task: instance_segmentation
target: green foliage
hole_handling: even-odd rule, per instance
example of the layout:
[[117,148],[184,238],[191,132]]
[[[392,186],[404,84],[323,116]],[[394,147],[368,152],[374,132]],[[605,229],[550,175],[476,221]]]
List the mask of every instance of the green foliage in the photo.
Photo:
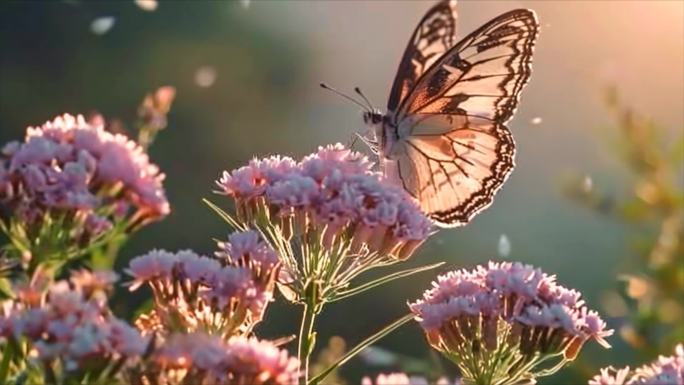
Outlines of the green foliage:
[[671,350],[672,346],[684,339],[684,325],[681,321],[684,317],[684,188],[681,176],[684,171],[684,136],[673,140],[664,136],[665,130],[653,121],[639,114],[620,100],[617,90],[611,87],[606,90],[606,107],[613,114],[618,134],[617,145],[617,154],[632,175],[630,182],[624,189],[629,194],[625,197],[614,197],[589,186],[578,179],[566,186],[565,192],[567,196],[582,205],[625,224],[630,228],[632,233],[628,241],[633,252],[622,269],[627,271],[616,284],[623,302],[620,306],[628,310],[627,314],[614,314],[625,317],[626,324],[619,330],[622,338],[645,356],[650,358],[663,351]]

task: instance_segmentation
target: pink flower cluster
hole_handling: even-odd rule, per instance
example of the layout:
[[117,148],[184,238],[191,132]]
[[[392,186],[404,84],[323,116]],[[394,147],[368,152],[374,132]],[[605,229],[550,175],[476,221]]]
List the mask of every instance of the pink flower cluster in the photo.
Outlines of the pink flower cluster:
[[130,289],[134,290],[144,283],[151,287],[155,300],[155,308],[151,314],[146,314],[140,321],[139,325],[145,325],[144,331],[163,330],[167,333],[178,331],[213,330],[225,336],[247,332],[262,319],[265,310],[273,295],[273,288],[279,265],[277,255],[261,241],[256,233],[250,231],[231,235],[228,242],[220,244],[223,250],[217,253],[221,260],[198,255],[191,251],[181,251],[174,253],[161,250],[154,250],[131,261],[126,272],[134,278]]
[[[374,381],[369,377],[364,377],[361,382],[361,385],[427,385],[431,383],[426,378],[418,376],[410,376],[404,373],[398,372],[397,373],[379,374]],[[442,377],[432,384],[437,385],[460,385],[461,383],[458,379],[451,383],[447,378]]]
[[439,276],[430,289],[425,292],[422,299],[410,304],[410,308],[425,331],[431,344],[440,350],[449,351],[460,348],[461,344],[476,338],[482,338],[481,345],[490,350],[496,350],[501,342],[497,337],[500,330],[500,322],[504,322],[511,329],[508,343],[516,343],[524,354],[536,352],[565,352],[566,358],[573,359],[584,342],[592,338],[605,346],[610,347],[603,338],[612,334],[613,330],[606,330],[606,325],[596,312],[586,308],[579,292],[558,285],[554,278],[528,265],[507,262],[499,263],[490,262],[487,267],[479,266],[473,270],[455,270]]
[[252,279],[266,292],[272,292],[276,280],[280,265],[280,260],[277,252],[267,245],[255,231],[245,231],[243,232],[236,232],[230,235],[227,242],[221,241],[217,241],[219,249],[215,254],[218,259],[227,265],[248,269],[252,274]]
[[52,284],[46,292],[44,288],[49,283],[38,280],[29,285],[17,288],[18,300],[3,303],[3,313],[0,317],[0,336],[16,344],[29,342],[31,348],[30,355],[36,357],[42,364],[50,366],[59,361],[67,372],[78,372],[86,368],[102,370],[111,365],[137,358],[142,355],[148,346],[148,341],[140,335],[136,329],[112,315],[106,304],[106,293],[115,279],[113,273],[93,273],[82,271],[73,275],[70,282],[62,281]]
[[297,162],[290,158],[276,156],[252,161],[246,166],[223,174],[217,182],[220,192],[235,199],[238,217],[243,220],[251,220],[262,214],[268,215],[271,221],[280,227],[284,233],[302,234],[311,229],[324,230],[321,243],[329,248],[344,238],[343,234],[354,233],[350,240],[353,250],[360,250],[364,244],[371,250],[383,254],[392,254],[402,259],[407,258],[431,233],[432,225],[412,199],[401,189],[383,181],[379,175],[371,170],[372,164],[366,157],[337,144],[319,148],[317,152]]
[[80,116],[63,115],[39,127],[28,127],[24,143],[13,142],[4,146],[0,153],[0,204],[8,206],[20,220],[30,224],[38,222],[49,212],[70,214],[82,221],[90,237],[96,236],[112,227],[112,218],[129,217],[129,227],[139,226],[169,214],[169,205],[162,186],[164,176],[155,165],[151,163],[143,149],[124,135],[106,132],[102,124],[90,123]]
[[601,369],[600,373],[592,378],[588,383],[590,385],[684,385],[684,345],[680,344],[676,346],[674,355],[670,356],[661,356],[653,362],[638,368],[632,372],[629,367],[618,369],[610,367]]
[[180,383],[207,384],[294,385],[299,383],[299,361],[295,358],[289,357],[287,351],[279,349],[270,342],[260,341],[255,338],[233,337],[227,340],[201,333],[171,335],[153,354],[151,359],[155,366],[142,375],[148,379],[153,378],[153,383],[169,383],[165,377],[173,370],[184,370]]

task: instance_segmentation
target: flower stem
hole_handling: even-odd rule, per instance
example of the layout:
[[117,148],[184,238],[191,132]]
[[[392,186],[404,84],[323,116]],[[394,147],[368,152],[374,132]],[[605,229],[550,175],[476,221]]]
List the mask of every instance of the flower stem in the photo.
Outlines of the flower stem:
[[303,375],[305,385],[308,381],[309,375],[309,368],[310,358],[314,348],[315,342],[315,335],[314,326],[316,313],[315,307],[305,303],[303,311],[302,322],[300,328],[298,350],[298,356],[300,363],[300,368],[303,368]]
[[315,323],[316,316],[322,309],[322,304],[318,304],[316,292],[316,285],[312,283],[308,286],[312,289],[306,291],[311,291],[305,300],[303,307],[302,321],[300,327],[298,345],[298,357],[300,364],[300,370],[303,370],[303,374],[304,384],[308,383],[309,375],[309,369],[310,357],[313,352],[316,340]]

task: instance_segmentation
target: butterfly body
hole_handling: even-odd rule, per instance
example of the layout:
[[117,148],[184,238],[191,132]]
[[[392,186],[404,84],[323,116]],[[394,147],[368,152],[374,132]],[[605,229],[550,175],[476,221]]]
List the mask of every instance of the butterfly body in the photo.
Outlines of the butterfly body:
[[385,114],[378,110],[364,112],[363,117],[364,123],[369,127],[371,136],[365,140],[376,145],[374,149],[380,157],[389,157],[391,145],[400,138],[396,123],[392,123],[392,115],[388,114]]
[[478,213],[489,206],[514,167],[515,144],[507,125],[516,109],[521,91],[531,75],[532,53],[539,27],[535,12],[525,9],[512,10],[496,17],[456,43],[456,0],[443,0],[431,8],[421,20],[410,39],[401,61],[389,96],[386,113],[371,109],[364,113],[363,119],[372,132],[366,140],[378,155],[381,168],[388,180],[402,186],[420,205],[423,210],[439,226],[452,227],[466,224]]

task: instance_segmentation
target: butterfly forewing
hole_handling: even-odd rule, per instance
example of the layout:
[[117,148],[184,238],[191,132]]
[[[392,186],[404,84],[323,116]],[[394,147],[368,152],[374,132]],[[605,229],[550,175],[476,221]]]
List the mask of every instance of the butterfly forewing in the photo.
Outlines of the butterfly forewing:
[[458,43],[433,64],[415,85],[411,92],[401,103],[401,107],[396,115],[398,119],[418,113],[461,114],[465,113],[487,117],[502,123],[510,119],[516,107],[521,89],[529,79],[531,72],[531,62],[533,47],[538,31],[538,23],[532,10],[520,9],[505,13],[487,23]]
[[409,41],[399,65],[398,71],[391,90],[388,105],[388,111],[395,111],[400,101],[405,100],[411,90],[422,75],[454,45],[456,37],[456,0],[441,2],[431,8],[419,23]]
[[538,29],[536,17],[531,10],[515,10],[497,17],[466,37],[446,52],[427,69],[399,102],[397,110],[391,117],[395,131],[395,140],[389,140],[384,152],[383,166],[388,177],[398,179],[405,189],[419,201],[423,210],[442,226],[458,226],[466,223],[477,213],[491,204],[494,195],[505,181],[514,166],[514,142],[505,124],[515,111],[521,90],[528,80],[531,72],[531,56]]

